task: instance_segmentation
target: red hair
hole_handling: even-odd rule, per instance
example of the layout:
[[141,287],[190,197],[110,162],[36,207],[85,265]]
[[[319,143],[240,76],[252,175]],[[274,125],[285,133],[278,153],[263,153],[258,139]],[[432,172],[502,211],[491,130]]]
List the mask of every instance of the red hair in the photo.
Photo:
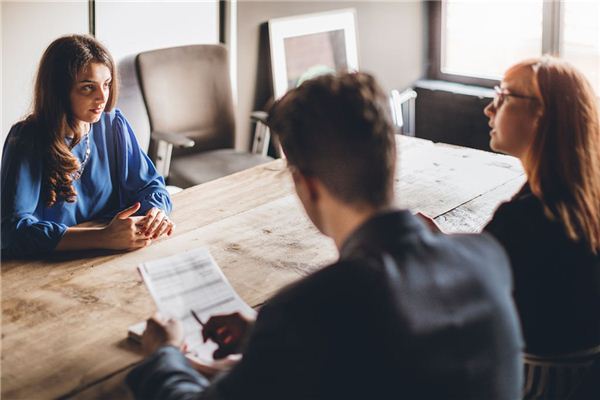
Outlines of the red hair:
[[583,241],[596,255],[600,249],[600,121],[598,101],[591,86],[584,76],[570,64],[557,58],[545,56],[537,59],[525,61],[517,66],[530,66],[534,71],[541,96],[543,110],[540,117],[538,131],[527,155],[528,179],[533,193],[542,200],[547,215],[562,224],[569,238],[575,241]]

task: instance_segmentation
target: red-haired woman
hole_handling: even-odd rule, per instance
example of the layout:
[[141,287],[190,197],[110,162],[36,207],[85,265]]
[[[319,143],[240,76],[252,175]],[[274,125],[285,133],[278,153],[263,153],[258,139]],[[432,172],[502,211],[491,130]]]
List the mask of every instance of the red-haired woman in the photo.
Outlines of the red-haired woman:
[[[81,35],[73,35],[58,38],[47,48],[40,62],[35,87],[33,112],[24,120],[13,126],[6,140],[2,160],[2,218],[1,227],[2,257],[17,257],[41,255],[54,251],[98,248],[115,249],[132,249],[146,246],[154,239],[171,233],[174,226],[166,215],[171,209],[171,201],[162,177],[158,175],[152,163],[139,147],[131,128],[119,110],[112,110],[117,100],[117,78],[115,64],[109,52],[93,37]],[[112,217],[111,221],[105,228],[77,227],[83,222]]]
[[549,56],[518,63],[507,71],[493,101],[484,111],[489,120],[492,149],[520,158],[527,175],[527,183],[510,201],[500,206],[485,230],[493,234],[504,246],[511,260],[514,278],[514,298],[519,312],[526,344],[525,365],[525,398],[541,398],[564,399],[574,392],[582,381],[591,380],[600,358],[600,130],[598,101],[591,87],[582,74],[565,62]]

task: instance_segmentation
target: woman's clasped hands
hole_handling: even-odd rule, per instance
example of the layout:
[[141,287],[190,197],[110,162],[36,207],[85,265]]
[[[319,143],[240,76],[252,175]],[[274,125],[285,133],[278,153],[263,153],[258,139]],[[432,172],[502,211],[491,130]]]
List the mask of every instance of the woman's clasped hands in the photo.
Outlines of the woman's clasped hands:
[[115,249],[135,249],[145,247],[152,243],[152,241],[164,236],[170,236],[173,232],[175,225],[161,209],[154,207],[147,211],[146,216],[133,216],[141,207],[139,201],[130,207],[118,213],[112,220],[103,230],[106,245],[110,248]]

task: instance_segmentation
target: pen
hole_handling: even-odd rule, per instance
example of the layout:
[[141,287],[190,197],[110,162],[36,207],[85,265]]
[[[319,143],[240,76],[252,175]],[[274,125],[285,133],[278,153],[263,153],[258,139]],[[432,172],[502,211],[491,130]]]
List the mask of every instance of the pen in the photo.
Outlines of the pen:
[[[213,335],[213,333],[209,333],[205,335],[204,329],[202,334],[205,341],[209,339],[213,340],[216,343],[220,345],[228,345],[233,339],[232,335],[229,332],[225,327],[220,327],[216,329],[216,335]],[[204,328],[205,328],[205,323],[202,322],[199,317],[194,310],[190,310],[192,315],[197,322]]]
[[192,311],[191,309],[191,313],[195,320],[203,327],[205,326],[205,325],[198,316],[193,309]]

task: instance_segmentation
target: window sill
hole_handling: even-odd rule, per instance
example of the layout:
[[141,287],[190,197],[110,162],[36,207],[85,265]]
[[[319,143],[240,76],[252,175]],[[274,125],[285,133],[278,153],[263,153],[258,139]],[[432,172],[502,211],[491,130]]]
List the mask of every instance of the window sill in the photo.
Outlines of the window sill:
[[435,91],[441,91],[464,95],[473,96],[480,98],[493,99],[495,93],[494,90],[484,87],[457,83],[439,80],[417,80],[414,85],[415,88],[425,89]]

